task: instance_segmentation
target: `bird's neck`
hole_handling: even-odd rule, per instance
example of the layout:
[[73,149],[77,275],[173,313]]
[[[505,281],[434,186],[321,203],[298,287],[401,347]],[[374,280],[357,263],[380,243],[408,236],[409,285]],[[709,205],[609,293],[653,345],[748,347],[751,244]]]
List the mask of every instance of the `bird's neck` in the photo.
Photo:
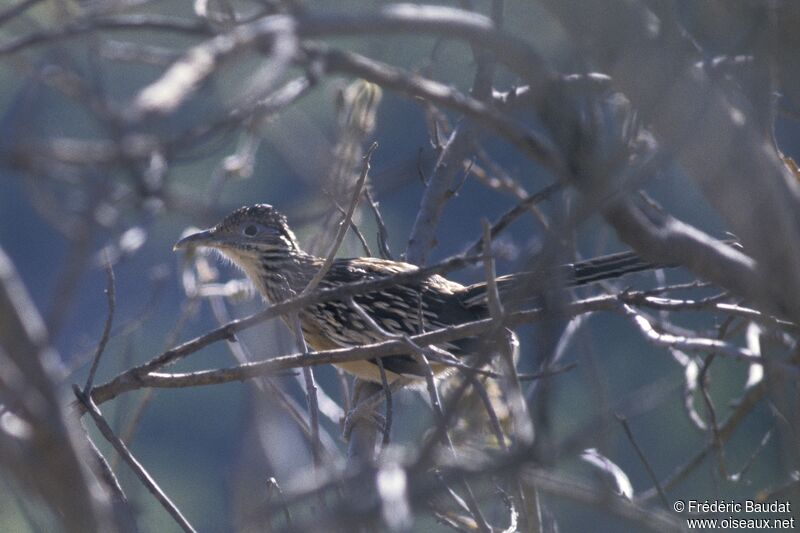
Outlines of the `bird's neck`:
[[247,265],[241,264],[240,265],[261,294],[266,299],[271,303],[276,303],[292,297],[300,293],[314,276],[323,263],[322,259],[307,253],[298,248],[293,250],[265,251]]

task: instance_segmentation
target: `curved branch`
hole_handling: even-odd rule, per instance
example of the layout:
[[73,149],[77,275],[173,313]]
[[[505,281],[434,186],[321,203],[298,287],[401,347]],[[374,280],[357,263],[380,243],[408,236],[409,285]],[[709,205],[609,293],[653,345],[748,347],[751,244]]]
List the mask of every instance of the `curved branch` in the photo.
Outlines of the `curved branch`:
[[488,128],[517,148],[528,157],[552,170],[558,176],[564,164],[557,149],[549,139],[535,132],[483,102],[465,94],[450,86],[423,77],[405,70],[352,52],[339,50],[318,44],[312,44],[305,47],[314,57],[323,61],[326,71],[342,73],[360,77],[386,88],[394,90],[411,97],[421,97],[437,105],[461,113]]

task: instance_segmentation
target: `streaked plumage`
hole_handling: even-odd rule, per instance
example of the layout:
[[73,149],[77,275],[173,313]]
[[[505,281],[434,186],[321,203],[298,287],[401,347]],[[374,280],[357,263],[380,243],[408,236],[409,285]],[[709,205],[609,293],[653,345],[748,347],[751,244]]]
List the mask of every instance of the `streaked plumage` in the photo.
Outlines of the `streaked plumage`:
[[[268,302],[277,303],[300,293],[322,266],[324,260],[302,251],[284,216],[271,206],[259,204],[237,209],[213,228],[189,236],[176,243],[176,248],[201,246],[215,249],[241,268]],[[489,316],[485,283],[464,286],[437,274],[421,281],[393,286],[354,297],[355,302],[365,310],[375,322],[388,332],[412,335],[483,318]],[[305,309],[299,314],[306,343],[315,350],[354,346],[383,340],[382,334],[371,327],[345,301],[327,301]],[[573,265],[566,265],[549,275],[552,282],[576,285],[607,279],[650,268],[649,264],[630,254],[623,253]],[[365,257],[360,258],[336,259],[320,283],[320,288],[332,288],[345,284],[416,270],[414,265],[402,262]],[[382,359],[390,382],[400,376],[424,376],[424,371],[412,355],[400,355]],[[543,274],[530,272],[497,277],[501,297],[513,295],[533,281],[542,288]],[[343,369],[364,379],[379,381],[377,365],[369,360],[338,365]],[[460,339],[441,347],[462,359],[475,351],[478,338]]]

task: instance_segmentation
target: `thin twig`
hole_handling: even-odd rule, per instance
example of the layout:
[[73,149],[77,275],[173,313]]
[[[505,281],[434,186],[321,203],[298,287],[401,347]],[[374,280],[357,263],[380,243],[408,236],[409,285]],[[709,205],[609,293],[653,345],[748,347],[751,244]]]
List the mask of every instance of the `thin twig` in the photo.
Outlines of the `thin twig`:
[[[291,397],[277,384],[266,375],[255,381],[256,389],[262,393],[270,396],[270,399],[287,412],[298,428],[308,440],[309,444],[313,447],[313,437],[311,425],[304,415],[298,403]],[[249,362],[252,358],[238,337],[225,343],[235,360],[241,364]],[[219,324],[223,324],[230,319],[222,298],[214,296],[211,300],[211,308]],[[321,451],[326,453],[326,458],[335,456],[336,447],[331,436],[320,428],[320,441],[322,445]],[[325,413],[324,409],[320,409],[320,413]]]
[[291,528],[292,524],[292,519],[290,511],[288,507],[279,483],[275,477],[270,477],[267,482],[267,493],[268,501],[271,499],[273,492],[277,493],[286,522],[287,527]]
[[[548,198],[563,188],[562,183],[554,183],[527,197],[502,215],[492,224],[491,233],[491,237],[494,238],[529,209]],[[483,248],[483,234],[479,239],[468,248],[470,254],[475,253]]]
[[[433,411],[437,422],[437,428],[441,429],[436,433],[441,436],[454,458],[457,456],[453,443],[446,428],[447,420],[442,408],[439,394],[435,384],[434,373],[423,348],[418,345],[407,335],[391,333],[383,328],[351,297],[347,302],[371,328],[388,338],[398,339],[411,348],[425,373],[425,379]],[[478,503],[470,487],[466,482],[461,482],[467,495],[467,504],[471,513],[482,531],[491,531],[481,512]]]
[[[739,482],[752,466],[759,455],[771,439],[774,429],[774,425],[766,432],[756,448],[739,471],[727,477],[729,481]],[[767,502],[771,500],[763,500]]]
[[388,233],[382,216],[380,212],[378,202],[375,200],[369,187],[365,187],[364,193],[368,201],[367,204],[374,216],[378,227],[378,233],[377,238],[381,257],[385,259],[394,259],[388,244]]
[[383,360],[379,358],[375,360],[375,361],[379,369],[381,383],[384,393],[386,399],[385,418],[383,426],[383,434],[382,445],[385,449],[390,444],[391,438],[391,428],[393,416],[393,403],[391,390],[388,383],[384,366]]
[[99,362],[109,339],[114,314],[116,305],[115,290],[115,283],[113,267],[106,253],[106,267],[107,283],[106,292],[108,307],[108,311],[103,331],[99,342],[83,389],[84,393],[90,393]]
[[196,531],[186,519],[177,507],[161,489],[155,481],[132,454],[127,447],[115,434],[92,399],[90,395],[83,393],[77,386],[73,386],[73,391],[76,397],[93,419],[98,429],[105,438],[111,444],[133,471],[142,483],[175,521],[184,531],[192,533]]
[[[486,284],[487,298],[490,311],[490,315],[495,322],[495,327],[490,331],[490,336],[499,350],[506,367],[506,380],[508,387],[508,401],[514,427],[514,435],[519,442],[527,443],[532,442],[534,436],[533,427],[522,390],[520,381],[517,373],[510,339],[505,338],[503,327],[506,313],[501,302],[497,284],[494,263],[491,257],[491,246],[492,242],[491,227],[487,219],[482,219],[483,233],[483,243],[484,267],[487,280]],[[510,331],[507,335],[514,335]]]
[[363,164],[360,176],[355,186],[351,202],[345,215],[340,224],[334,241],[322,265],[315,275],[300,294],[299,296],[305,296],[313,292],[327,273],[331,266],[349,228],[352,217],[359,202],[365,182],[367,178],[370,167],[370,161],[373,153],[378,147],[377,142],[373,142],[367,151],[363,158]]
[[498,417],[487,391],[483,384],[477,377],[468,375],[466,378],[472,386],[475,392],[481,400],[489,417],[490,425],[500,448],[505,451],[508,449],[505,436]]
[[[366,256],[373,257],[373,254],[365,237],[358,226],[355,222],[351,220],[350,223],[350,228],[358,239]],[[346,216],[346,211],[334,200],[336,199],[331,198],[332,202],[333,202],[336,209],[341,215]]]
[[[369,418],[374,411],[385,399],[385,391],[380,390],[374,394],[355,403],[345,419],[342,434],[347,438],[353,428],[354,423],[362,418]],[[389,385],[390,394],[400,390],[412,381],[408,378],[402,377],[392,381]],[[353,399],[354,403],[358,398]]]
[[631,443],[645,468],[658,494],[665,509],[672,509],[664,492],[652,467],[648,461],[641,448],[634,437],[627,419],[624,415],[616,414],[616,418],[621,424],[630,443]]
[[[317,388],[312,369],[309,367],[303,369],[303,375],[306,391],[306,398],[309,410],[310,422],[312,451],[312,455],[315,467],[321,466],[321,452],[319,418],[319,407],[317,395]],[[293,330],[296,340],[304,355],[309,356],[310,352],[304,337],[301,324],[300,319],[298,314],[294,314],[292,318]]]
[[[737,407],[719,427],[718,433],[720,442],[724,443],[730,438],[735,430],[744,419],[753,409],[768,393],[767,380],[763,380],[756,385],[749,389],[737,403]],[[702,463],[714,447],[714,443],[710,442],[691,458],[677,469],[660,484],[664,491],[669,491],[684,479]],[[658,494],[654,488],[641,493],[638,499],[644,501],[652,498]]]
[[94,458],[98,465],[100,478],[104,481],[106,486],[110,491],[113,497],[118,501],[127,505],[128,500],[117,478],[108,462],[87,432],[84,436],[87,442],[89,452]]
[[696,351],[719,352],[732,357],[750,362],[761,363],[762,359],[747,348],[741,348],[721,340],[697,337],[691,338],[658,332],[646,317],[636,311],[627,304],[622,304],[622,310],[635,323],[647,340],[664,347],[675,348],[686,351]]

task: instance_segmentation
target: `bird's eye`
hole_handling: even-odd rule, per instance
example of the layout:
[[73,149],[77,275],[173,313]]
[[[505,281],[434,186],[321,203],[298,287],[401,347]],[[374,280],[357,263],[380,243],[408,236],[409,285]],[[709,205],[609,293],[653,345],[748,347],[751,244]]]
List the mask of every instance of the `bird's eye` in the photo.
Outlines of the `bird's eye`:
[[254,236],[258,233],[258,229],[256,225],[251,224],[251,225],[246,226],[243,231],[243,233],[247,236]]

